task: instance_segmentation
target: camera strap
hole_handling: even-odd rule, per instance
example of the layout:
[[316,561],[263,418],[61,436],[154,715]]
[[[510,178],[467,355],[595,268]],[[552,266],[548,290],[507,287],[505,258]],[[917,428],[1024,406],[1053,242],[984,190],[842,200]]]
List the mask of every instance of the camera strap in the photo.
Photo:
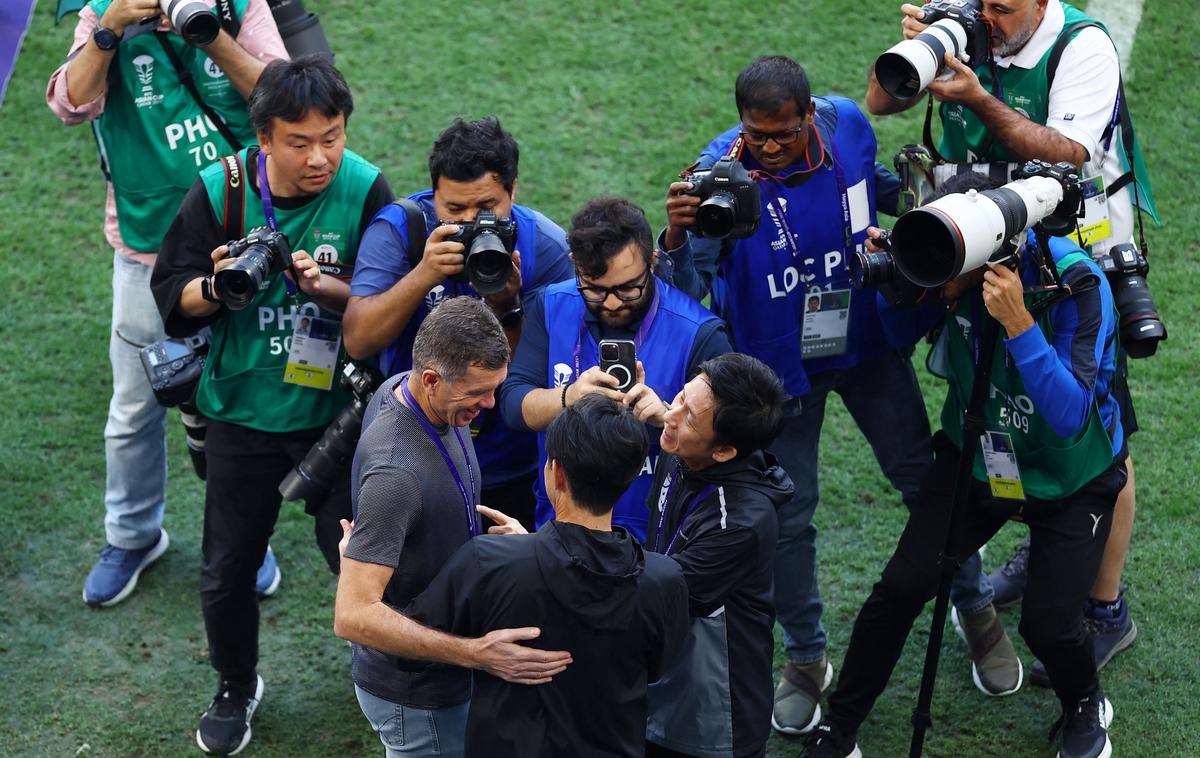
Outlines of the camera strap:
[[224,231],[226,240],[230,241],[239,239],[243,236],[244,224],[245,194],[245,174],[244,167],[237,155],[230,155],[222,158],[222,162],[226,177],[226,186],[224,216]]
[[167,39],[166,33],[156,31],[155,35],[172,65],[181,83],[205,115],[235,152],[243,149],[243,144],[232,132],[222,117],[209,105],[201,98],[191,74],[184,65],[178,55]]
[[[268,225],[275,232],[280,232],[275,216],[267,174],[266,157],[265,153],[260,149],[257,154],[257,164],[258,182],[264,214]],[[293,261],[289,258],[288,266],[293,278],[283,277],[289,295],[295,295],[298,290],[298,276]]]
[[398,206],[404,211],[408,234],[406,249],[410,272],[416,268],[423,258],[424,249],[427,237],[426,219],[424,213],[418,204],[409,197],[395,199],[394,204]]
[[233,0],[216,0],[216,9],[220,26],[231,36],[229,37],[236,39],[241,29],[241,22],[236,13],[234,6]]

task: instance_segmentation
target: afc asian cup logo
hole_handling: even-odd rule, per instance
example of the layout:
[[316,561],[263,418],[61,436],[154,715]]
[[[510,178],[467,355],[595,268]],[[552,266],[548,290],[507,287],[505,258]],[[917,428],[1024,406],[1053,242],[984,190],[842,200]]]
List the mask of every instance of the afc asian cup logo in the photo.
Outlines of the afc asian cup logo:
[[445,289],[444,285],[437,285],[429,291],[425,297],[425,302],[429,311],[433,311],[442,303],[445,298]]
[[153,76],[154,58],[148,55],[140,55],[134,58],[132,62],[139,80],[141,84],[147,86],[152,83]]
[[572,368],[564,363],[557,363],[554,367],[554,388],[560,388],[570,381],[573,373]]

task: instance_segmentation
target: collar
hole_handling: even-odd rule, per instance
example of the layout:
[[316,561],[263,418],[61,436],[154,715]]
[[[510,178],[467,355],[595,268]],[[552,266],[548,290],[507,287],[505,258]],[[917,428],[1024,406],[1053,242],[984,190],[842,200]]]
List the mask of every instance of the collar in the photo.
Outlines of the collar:
[[996,58],[996,65],[1003,68],[1016,67],[1024,69],[1034,69],[1055,43],[1065,24],[1065,13],[1059,0],[1049,0],[1043,19],[1028,42],[1012,56]]

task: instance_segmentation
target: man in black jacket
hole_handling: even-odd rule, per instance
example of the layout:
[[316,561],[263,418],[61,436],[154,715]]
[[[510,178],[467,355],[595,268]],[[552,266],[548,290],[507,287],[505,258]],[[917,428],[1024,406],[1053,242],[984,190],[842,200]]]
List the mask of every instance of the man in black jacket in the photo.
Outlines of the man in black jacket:
[[667,411],[649,507],[651,512],[646,548],[673,558],[682,569],[688,586],[691,627],[683,652],[649,691],[650,715],[647,727],[647,756],[698,756],[718,758],[762,755],[769,734],[772,708],[772,667],[774,611],[772,599],[772,567],[778,531],[776,509],[791,498],[794,485],[766,448],[781,430],[786,393],[778,376],[762,362],[745,354],[729,353],[702,363],[699,374],[686,384]]
[[[405,612],[414,619],[454,634],[473,636],[494,628],[534,625],[542,632],[532,645],[549,650],[570,649],[573,663],[549,683],[534,687],[511,684],[485,673],[476,673],[467,725],[465,754],[496,756],[622,756],[641,754],[647,713],[646,686],[658,678],[679,651],[687,633],[687,587],[678,564],[662,556],[645,552],[624,528],[611,526],[612,507],[642,468],[648,445],[643,424],[627,409],[600,394],[589,394],[560,413],[546,431],[547,462],[542,475],[557,516],[533,535],[478,537],[467,542]],[[480,506],[480,510],[502,524],[491,532],[523,532],[516,520]]]

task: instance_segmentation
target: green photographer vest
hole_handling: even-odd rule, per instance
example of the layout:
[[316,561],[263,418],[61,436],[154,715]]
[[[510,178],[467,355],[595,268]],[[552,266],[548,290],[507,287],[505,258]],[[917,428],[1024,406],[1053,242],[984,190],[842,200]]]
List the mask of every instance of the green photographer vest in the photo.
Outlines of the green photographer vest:
[[[98,146],[113,187],[121,236],[127,246],[140,252],[157,252],[160,242],[186,193],[201,169],[235,150],[218,131],[185,88],[154,32],[121,41],[111,65],[104,111],[93,126]],[[166,39],[192,77],[201,96],[245,145],[255,142],[245,99],[203,50],[185,44],[177,35],[167,34]],[[101,17],[112,0],[91,0],[89,6]],[[234,0],[234,11],[243,19],[249,0]]]
[[[992,139],[985,125],[974,112],[961,104],[941,103],[939,109],[943,130],[938,150],[948,160],[974,163],[997,162],[1014,162],[1018,160],[1006,147]],[[1032,69],[1024,69],[1016,66],[996,67],[1006,104],[1035,123],[1044,125],[1048,117],[1049,89],[1049,66],[1056,41]],[[1138,205],[1158,221],[1149,180],[1137,136],[1130,121],[1128,127],[1132,133],[1132,158],[1123,141],[1116,137],[1124,171],[1135,168],[1137,179],[1137,190],[1134,194]],[[1065,35],[1072,37],[1083,29],[1071,27],[1083,22],[1093,24],[1108,34],[1104,25],[1064,2],[1062,6],[1065,17],[1059,40]],[[991,66],[985,63],[973,69],[982,86],[989,92],[995,92]]]
[[[1112,465],[1114,443],[1104,427],[1094,398],[1087,425],[1072,438],[1062,438],[1055,434],[1036,411],[1017,368],[1009,358],[1003,339],[998,338],[984,416],[988,430],[1005,432],[1011,435],[1024,489],[1028,497],[1045,500],[1058,500],[1071,494]],[[958,448],[962,448],[963,415],[969,403],[975,374],[973,338],[980,326],[968,299],[964,297],[947,315],[942,329],[947,336],[946,368],[950,387],[941,415],[942,428]],[[1060,276],[1072,264],[1089,259],[1085,253],[1076,250],[1056,262]],[[983,455],[978,452],[973,467],[973,476],[980,481],[988,481]],[[1051,343],[1053,331],[1048,312],[1038,319],[1037,326]],[[978,308],[978,318],[990,318],[981,304]]]
[[[282,274],[273,274],[248,307],[238,311],[228,311],[214,324],[211,346],[197,393],[196,406],[209,418],[269,432],[286,432],[318,427],[329,423],[351,399],[338,382],[345,359],[344,349],[340,349],[332,390],[316,389],[283,382],[292,335],[301,317],[313,317],[341,321],[341,314],[325,310],[300,291],[289,294]],[[370,190],[381,170],[347,149],[337,174],[325,190],[298,209],[273,208],[279,230],[286,235],[294,251],[304,250],[324,265],[353,265],[359,242],[361,216]],[[223,164],[218,162],[200,173],[216,218],[224,223],[227,182]],[[247,187],[242,234],[267,223],[260,197]],[[245,178],[248,148],[236,155]]]

